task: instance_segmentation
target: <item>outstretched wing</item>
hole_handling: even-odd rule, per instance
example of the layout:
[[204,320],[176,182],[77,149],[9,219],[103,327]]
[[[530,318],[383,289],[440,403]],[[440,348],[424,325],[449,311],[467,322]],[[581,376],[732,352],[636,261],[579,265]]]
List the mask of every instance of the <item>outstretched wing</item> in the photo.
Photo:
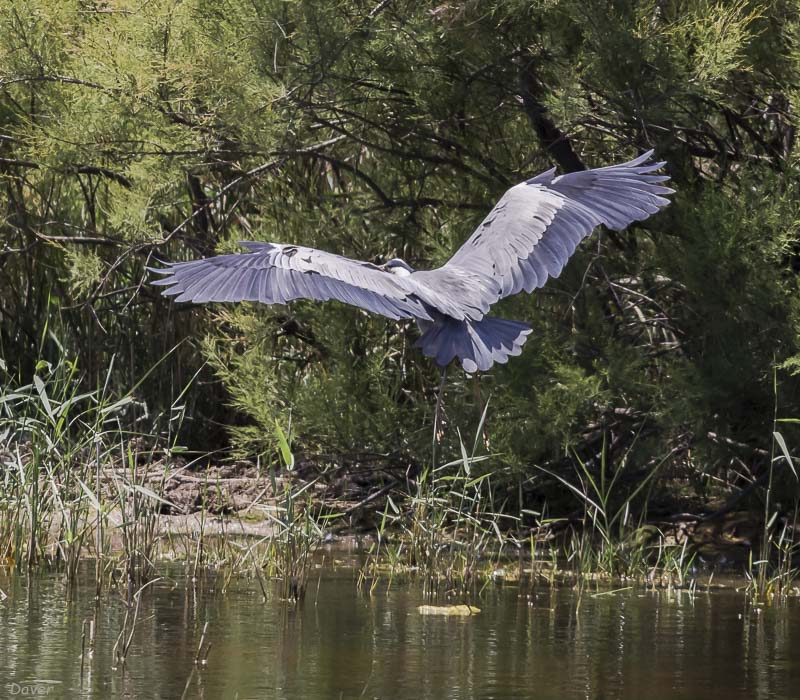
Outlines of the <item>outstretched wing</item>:
[[445,265],[426,274],[428,284],[434,284],[436,275],[449,276],[455,271],[470,274],[482,279],[493,278],[499,291],[495,298],[482,300],[489,304],[524,290],[529,292],[544,285],[549,277],[558,277],[580,241],[601,224],[613,230],[621,230],[633,222],[645,219],[670,203],[664,196],[675,191],[660,184],[670,178],[664,174],[652,174],[663,166],[665,162],[649,162],[652,150],[633,160],[621,164],[554,177],[555,168],[509,189],[472,235]]
[[257,301],[268,304],[283,303],[299,298],[322,300],[335,299],[393,319],[408,318],[431,319],[423,303],[414,293],[414,285],[406,278],[394,275],[374,265],[307,247],[273,243],[241,242],[251,253],[221,255],[195,261],[171,263],[166,267],[152,269],[166,277],[152,281],[156,285],[169,286],[163,294],[176,296],[176,301],[209,302]]

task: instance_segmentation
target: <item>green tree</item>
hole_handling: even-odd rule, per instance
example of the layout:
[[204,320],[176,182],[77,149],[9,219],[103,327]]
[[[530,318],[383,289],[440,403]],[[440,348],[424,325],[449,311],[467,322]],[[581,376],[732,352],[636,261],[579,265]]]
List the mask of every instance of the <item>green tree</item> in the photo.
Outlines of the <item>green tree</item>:
[[[129,386],[181,339],[191,337],[141,388],[151,409],[163,408],[204,362],[203,383],[191,391],[196,440],[225,441],[210,425],[227,425],[237,448],[249,453],[269,447],[275,419],[291,415],[297,437],[309,453],[381,452],[418,463],[427,459],[437,371],[412,347],[418,331],[338,305],[297,303],[287,308],[195,308],[171,304],[145,283],[147,264],[235,250],[240,238],[296,242],[375,261],[398,255],[423,268],[445,261],[509,185],[556,164],[566,170],[609,164],[655,146],[679,190],[672,208],[622,233],[603,232],[583,244],[562,277],[537,294],[504,301],[499,313],[531,321],[535,330],[521,357],[476,382],[452,371],[446,401],[449,440],[476,423],[483,400],[492,395],[487,437],[512,482],[533,464],[568,465],[571,453],[596,462],[605,438],[612,461],[626,455],[645,471],[666,456],[676,478],[722,475],[741,457],[757,472],[759,457],[730,445],[765,447],[771,437],[774,363],[798,364],[796,161],[792,107],[798,96],[797,3],[710,2],[703,0],[527,0],[268,2],[0,0],[0,232],[0,349],[16,372],[30,374],[47,325],[79,360],[89,386],[101,381],[114,355],[117,386]],[[797,381],[789,370],[781,371],[780,412],[797,415]]]

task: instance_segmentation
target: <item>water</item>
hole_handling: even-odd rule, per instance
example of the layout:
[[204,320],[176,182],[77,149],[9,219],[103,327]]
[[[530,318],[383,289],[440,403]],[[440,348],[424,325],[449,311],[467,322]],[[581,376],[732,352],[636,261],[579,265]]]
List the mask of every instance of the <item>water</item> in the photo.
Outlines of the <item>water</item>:
[[[212,579],[193,586],[183,577],[160,580],[143,595],[126,667],[114,669],[112,650],[121,626],[125,607],[117,595],[105,596],[97,612],[98,627],[95,650],[80,676],[82,622],[94,616],[93,584],[88,570],[74,599],[68,602],[59,577],[0,578],[0,589],[9,596],[0,604],[0,698],[27,697],[72,698],[263,698],[308,700],[341,698],[444,699],[532,698],[538,700],[637,698],[702,700],[746,698],[800,698],[800,664],[790,661],[800,647],[800,604],[757,610],[732,590],[690,595],[624,591],[596,597],[567,590],[538,589],[532,594],[512,585],[493,586],[476,602],[483,612],[468,619],[420,616],[421,593],[414,587],[379,588],[372,598],[357,592],[353,570],[324,571],[319,587],[311,586],[304,605],[296,611],[275,598],[264,604],[258,584],[241,583],[222,594]],[[194,660],[204,623],[211,646],[206,666],[196,671]]]

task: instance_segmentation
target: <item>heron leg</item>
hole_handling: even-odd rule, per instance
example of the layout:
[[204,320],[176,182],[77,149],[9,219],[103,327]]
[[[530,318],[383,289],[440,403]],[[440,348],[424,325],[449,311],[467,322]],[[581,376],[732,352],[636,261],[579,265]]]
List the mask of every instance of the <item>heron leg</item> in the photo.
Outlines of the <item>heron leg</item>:
[[440,426],[442,414],[443,398],[447,374],[447,365],[441,368],[441,376],[437,394],[437,398],[434,418],[432,442],[432,468],[436,468],[436,450],[440,437]]

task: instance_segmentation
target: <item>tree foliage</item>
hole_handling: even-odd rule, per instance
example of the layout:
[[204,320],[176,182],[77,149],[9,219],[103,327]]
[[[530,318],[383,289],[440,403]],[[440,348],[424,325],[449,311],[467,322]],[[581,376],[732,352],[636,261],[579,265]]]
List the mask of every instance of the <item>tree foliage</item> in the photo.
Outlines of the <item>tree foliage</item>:
[[504,301],[499,313],[529,321],[535,328],[522,356],[477,381],[452,370],[445,401],[449,439],[476,424],[484,401],[491,397],[486,439],[512,475],[578,455],[591,462],[603,448],[648,470],[665,461],[686,478],[761,466],[751,449],[768,446],[774,409],[773,370],[780,368],[779,413],[798,416],[798,189],[794,113],[800,64],[797,3],[693,0],[633,0],[245,1],[0,0],[0,300],[2,357],[21,375],[32,373],[45,327],[78,358],[88,385],[102,381],[113,356],[118,386],[131,385],[183,338],[194,338],[154,371],[141,390],[151,409],[164,408],[199,369],[202,381],[191,390],[196,440],[222,444],[228,437],[247,454],[269,448],[275,419],[292,421],[298,439],[310,453],[384,452],[417,462],[427,459],[437,371],[413,346],[418,331],[332,303],[202,308],[172,305],[146,284],[145,265],[234,250],[238,239],[293,241],[376,262],[398,255],[421,268],[444,262],[508,186],[554,165],[566,170],[610,164],[654,147],[665,160],[678,192],[672,208],[622,233],[602,232],[583,244],[563,275],[537,294]]

